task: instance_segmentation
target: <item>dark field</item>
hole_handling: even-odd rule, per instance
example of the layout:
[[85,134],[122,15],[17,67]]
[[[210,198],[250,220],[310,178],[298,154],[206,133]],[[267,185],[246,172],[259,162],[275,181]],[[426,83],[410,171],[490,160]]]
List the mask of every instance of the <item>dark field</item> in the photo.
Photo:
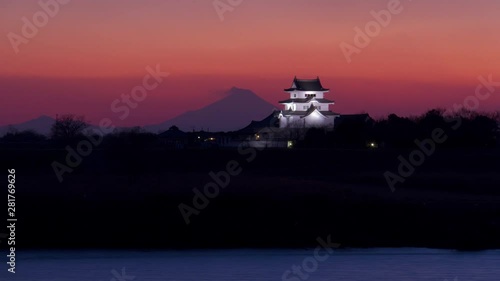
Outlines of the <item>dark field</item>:
[[[96,150],[59,183],[51,165],[54,160],[64,163],[65,150],[0,150],[3,175],[8,169],[16,168],[16,208],[18,219],[16,232],[18,248],[160,248],[295,247],[316,246],[316,237],[329,235],[343,247],[421,247],[454,248],[468,250],[500,247],[500,149],[438,149],[403,183],[396,184],[396,191],[392,193],[383,175],[386,169],[396,173],[400,154],[406,158],[411,151],[395,150],[266,150],[242,155],[235,150]],[[193,207],[193,187],[202,190],[207,183],[213,182],[208,173],[223,171],[230,160],[238,161],[241,174],[231,177],[229,184],[196,215],[190,215],[190,225],[186,224],[178,208],[181,203]]]

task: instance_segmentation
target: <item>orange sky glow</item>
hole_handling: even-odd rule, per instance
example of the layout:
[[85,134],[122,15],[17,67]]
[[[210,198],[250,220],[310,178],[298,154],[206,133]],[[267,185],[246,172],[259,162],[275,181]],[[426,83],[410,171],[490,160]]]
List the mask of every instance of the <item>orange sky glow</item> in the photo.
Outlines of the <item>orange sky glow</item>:
[[[289,86],[294,76],[306,78],[320,76],[325,87],[331,89],[330,97],[338,103],[330,109],[342,113],[367,112],[377,118],[392,112],[402,115],[419,114],[430,108],[441,107],[447,108],[473,94],[481,76],[493,75],[494,81],[500,81],[500,1],[494,0],[412,0],[401,0],[401,13],[392,15],[390,22],[348,63],[339,45],[343,42],[354,45],[355,27],[363,28],[373,17],[370,12],[386,9],[390,0],[363,1],[359,0],[243,0],[220,18],[212,0],[99,0],[73,0],[59,6],[59,11],[26,43],[20,44],[16,53],[8,34],[22,35],[23,17],[30,19],[41,9],[38,1],[0,0],[0,74],[0,125],[22,122],[43,114],[52,116],[68,112],[84,114],[92,123],[111,114],[109,108],[111,102],[140,82],[147,66],[161,65],[162,70],[171,74],[121,125],[144,125],[163,121],[188,110],[194,110],[223,97],[223,92],[233,86],[250,89],[264,99],[278,106],[277,101],[286,97],[282,90]],[[479,111],[500,110],[500,87],[490,98],[482,103]]]

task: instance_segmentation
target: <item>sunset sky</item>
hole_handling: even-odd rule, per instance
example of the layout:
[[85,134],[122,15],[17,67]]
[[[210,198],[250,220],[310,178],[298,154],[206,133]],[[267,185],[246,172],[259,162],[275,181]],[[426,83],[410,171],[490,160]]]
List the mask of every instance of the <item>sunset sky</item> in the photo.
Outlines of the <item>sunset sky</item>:
[[[373,17],[369,11],[386,9],[390,0],[244,0],[220,17],[212,0],[74,0],[59,7],[59,11],[26,43],[20,44],[16,55],[8,35],[12,33],[22,36],[23,16],[32,21],[33,15],[42,9],[37,1],[0,0],[0,125],[22,122],[39,116],[69,113],[83,114],[92,122],[111,116],[110,103],[140,84],[148,66],[160,65],[170,76],[118,125],[143,125],[161,122],[188,110],[194,110],[223,97],[223,93],[233,86],[250,89],[273,105],[287,96],[282,89],[289,87],[294,76],[306,78],[320,76],[325,87],[332,89],[329,97],[337,102],[330,110],[342,113],[368,112],[376,118],[393,112],[402,115],[418,114],[435,107],[449,108],[475,92],[479,76],[493,75],[494,81],[500,81],[500,0],[401,0],[402,13],[392,15],[391,21],[348,63],[339,46],[343,42],[354,45],[355,27],[363,28]],[[481,103],[480,111],[500,110],[500,88],[491,98]],[[224,4],[232,1],[220,0]]]

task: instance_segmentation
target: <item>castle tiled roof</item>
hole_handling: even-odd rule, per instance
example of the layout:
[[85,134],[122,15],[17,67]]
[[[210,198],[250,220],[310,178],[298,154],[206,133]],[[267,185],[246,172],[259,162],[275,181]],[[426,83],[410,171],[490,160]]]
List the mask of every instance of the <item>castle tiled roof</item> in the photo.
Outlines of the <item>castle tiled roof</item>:
[[321,84],[319,77],[315,79],[298,79],[295,77],[291,88],[285,89],[285,91],[296,91],[294,90],[303,91],[327,91],[330,89],[325,89]]
[[[282,111],[282,114],[285,116],[289,115],[302,116],[306,116],[312,113],[315,110],[310,111],[310,109],[306,111],[292,111],[288,110]],[[340,115],[340,114],[330,111],[318,111],[322,114],[326,116],[329,116]]]
[[288,100],[279,101],[279,103],[307,103],[311,101],[316,101],[320,103],[334,103],[334,101],[332,100],[322,98],[308,97],[309,98],[286,99]]
[[252,121],[249,125],[242,129],[238,131],[237,132],[237,133],[242,134],[251,134],[256,133],[266,128],[278,128],[279,126],[279,121],[278,117],[279,111],[273,111],[270,115],[262,120],[258,121]]

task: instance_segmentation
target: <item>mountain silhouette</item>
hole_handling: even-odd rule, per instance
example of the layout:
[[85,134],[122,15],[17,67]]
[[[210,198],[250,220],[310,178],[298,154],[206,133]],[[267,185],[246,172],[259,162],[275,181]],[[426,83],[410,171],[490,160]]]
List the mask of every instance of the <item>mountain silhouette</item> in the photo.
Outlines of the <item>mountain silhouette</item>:
[[250,121],[255,120],[261,120],[270,114],[276,107],[261,98],[250,90],[233,87],[226,93],[225,97],[203,108],[193,111],[189,111],[162,123],[145,127],[146,130],[156,133],[167,130],[174,125],[185,131],[199,130],[212,131],[228,131],[237,130],[247,126]]
[[[148,131],[155,133],[167,131],[173,124],[185,131],[197,130],[214,131],[225,131],[238,130],[246,126],[253,120],[260,120],[267,117],[276,107],[261,98],[250,90],[241,89],[234,87],[225,93],[225,97],[209,105],[194,111],[189,111],[162,123],[143,127]],[[0,126],[0,136],[5,135],[11,127],[19,131],[31,130],[44,135],[49,135],[51,128],[55,121],[55,119],[45,115],[39,117],[22,123]],[[90,125],[88,129],[97,129],[97,126]]]
[[10,127],[19,131],[32,130],[36,132],[47,136],[50,132],[50,130],[55,121],[55,119],[45,115],[40,116],[40,117],[21,123],[8,125],[0,127],[0,136],[5,135],[9,131]]

